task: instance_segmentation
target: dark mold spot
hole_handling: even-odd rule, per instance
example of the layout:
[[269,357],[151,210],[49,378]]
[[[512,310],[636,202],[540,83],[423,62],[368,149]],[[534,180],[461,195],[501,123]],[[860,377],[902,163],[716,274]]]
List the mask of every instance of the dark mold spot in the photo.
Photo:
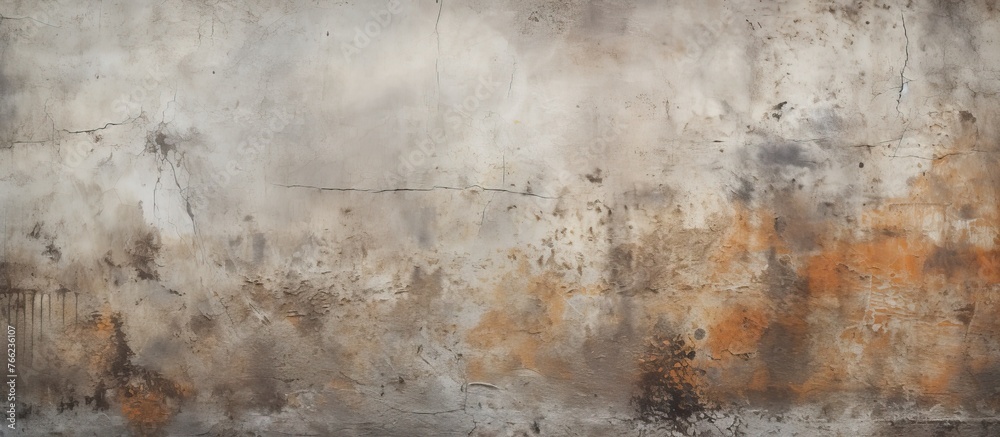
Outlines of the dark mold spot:
[[976,269],[978,266],[978,261],[973,253],[966,250],[959,250],[948,248],[936,247],[925,261],[923,267],[924,272],[938,273],[942,274],[949,278],[969,269]]
[[962,324],[968,326],[972,320],[972,316],[975,311],[975,304],[970,304],[956,310],[955,309],[956,317]]
[[157,132],[154,138],[154,143],[158,152],[163,156],[167,156],[170,151],[174,150],[175,146],[169,142],[166,135],[162,132]]
[[864,164],[863,162],[859,162],[859,168],[864,168]]
[[731,199],[741,202],[744,204],[748,204],[752,201],[755,188],[753,184],[750,180],[741,177],[738,181],[739,183],[739,187],[731,191]]
[[645,258],[641,260],[637,259],[634,253],[632,244],[623,244],[613,247],[609,254],[610,279],[611,283],[618,291],[627,295],[632,295],[644,292],[657,292],[650,287],[650,274],[644,265],[653,261]]
[[687,428],[689,419],[696,413],[703,411],[705,407],[698,392],[697,383],[704,372],[692,366],[691,360],[694,356],[694,349],[686,344],[679,336],[669,337],[657,336],[648,346],[645,354],[640,360],[639,365],[641,373],[638,384],[640,393],[632,398],[632,402],[637,407],[640,419],[647,422],[656,422],[665,421],[683,429]]
[[152,232],[148,232],[132,242],[134,243],[127,249],[131,264],[140,279],[145,280],[158,280],[159,278],[156,268],[155,259],[161,246],[159,242],[158,234]]
[[699,328],[695,330],[694,334],[694,338],[697,340],[701,340],[705,338],[706,332],[703,328]]
[[61,252],[58,247],[55,246],[54,243],[50,243],[46,246],[46,250],[42,253],[49,258],[54,262],[58,262],[61,258]]
[[42,224],[40,222],[36,222],[32,230],[28,235],[30,237],[34,239],[39,239],[41,235]]
[[589,182],[594,183],[599,183],[603,182],[602,170],[600,168],[596,168],[594,172],[590,174],[585,175],[585,177]]
[[93,396],[84,396],[85,404],[90,406],[93,402],[94,411],[105,411],[109,409],[110,405],[106,397],[107,389],[104,382],[100,381],[95,389]]
[[191,317],[188,325],[192,332],[199,337],[205,336],[211,333],[215,328],[216,324],[215,320],[204,315],[199,314]]
[[960,217],[965,220],[969,220],[975,217],[975,208],[969,204],[965,204],[960,207],[959,212]]
[[967,111],[960,111],[960,118],[961,122],[966,123],[974,123],[978,120],[976,118],[971,112]]
[[62,413],[65,411],[70,411],[79,405],[79,401],[74,397],[70,396],[66,401],[60,400],[57,409],[58,413]]

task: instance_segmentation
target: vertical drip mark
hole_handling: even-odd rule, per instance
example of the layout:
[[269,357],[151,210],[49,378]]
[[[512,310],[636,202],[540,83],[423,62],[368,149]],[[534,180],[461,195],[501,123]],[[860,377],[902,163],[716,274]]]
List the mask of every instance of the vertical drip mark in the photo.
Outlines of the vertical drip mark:
[[44,303],[45,293],[39,293],[39,344],[44,346]]
[[30,317],[29,314],[29,302],[26,295],[23,302],[24,308],[24,321],[28,332],[28,340],[26,349],[27,359],[27,364],[31,366],[31,360],[30,353],[32,349],[33,341],[34,310],[33,304],[34,298],[34,292],[31,292],[31,298]]
[[65,318],[65,303],[66,293],[65,291],[61,292],[62,323],[62,327],[65,332],[65,325],[66,327]]
[[74,300],[75,304],[74,315],[74,326],[76,327],[78,324],[78,308],[79,310],[78,303],[78,292],[74,292]]
[[31,345],[28,352],[29,356],[29,365],[33,365],[33,354],[34,350],[37,346],[37,342],[35,327],[37,316],[36,318],[35,309],[36,292],[32,292],[30,304],[31,308],[31,324],[29,336],[31,337]]

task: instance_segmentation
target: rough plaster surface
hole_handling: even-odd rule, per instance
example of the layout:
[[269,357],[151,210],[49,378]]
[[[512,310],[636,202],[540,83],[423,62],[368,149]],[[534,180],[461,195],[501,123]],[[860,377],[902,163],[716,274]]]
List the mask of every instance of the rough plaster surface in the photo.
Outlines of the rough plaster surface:
[[300,2],[4,0],[0,5],[0,182],[2,233],[0,309],[17,331],[17,433],[3,427],[3,435],[411,436],[416,435],[1000,435],[1000,249],[998,245],[1000,14],[995,1],[797,1],[773,2],[484,1]]

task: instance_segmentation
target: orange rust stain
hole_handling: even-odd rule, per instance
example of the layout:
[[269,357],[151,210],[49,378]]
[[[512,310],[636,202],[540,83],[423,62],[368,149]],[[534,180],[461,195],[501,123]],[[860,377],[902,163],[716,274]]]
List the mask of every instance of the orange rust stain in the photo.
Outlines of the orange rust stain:
[[911,385],[919,388],[919,393],[933,398],[935,402],[944,402],[950,405],[959,400],[959,394],[956,390],[956,384],[962,378],[966,376],[965,367],[966,348],[963,344],[965,329],[961,326],[936,326],[928,324],[922,324],[911,331],[914,337],[932,341],[933,347],[929,348],[923,342],[908,345],[908,350],[912,350],[912,355],[908,361],[910,365],[906,369],[910,377]]
[[[733,270],[733,265],[745,260],[749,254],[762,252],[772,249],[778,254],[786,254],[791,251],[774,229],[775,214],[763,208],[751,209],[736,203],[734,216],[724,238],[712,258],[716,265],[713,271],[717,273],[727,273]],[[745,272],[739,268],[736,272]]]
[[[568,363],[545,346],[559,343],[559,339],[564,337],[563,325],[566,302],[571,291],[578,292],[560,280],[557,274],[546,273],[529,277],[512,275],[500,285],[494,294],[493,308],[483,315],[476,327],[469,332],[466,339],[481,355],[470,358],[467,371],[480,377],[495,372],[504,373],[524,368],[544,374],[566,378],[571,372]],[[582,290],[586,294],[592,290]]]
[[923,280],[923,264],[931,250],[931,245],[917,238],[909,239],[901,237],[885,237],[865,242],[841,242],[829,245],[829,248],[809,257],[801,274],[807,278],[810,294],[819,296],[858,293],[864,291],[858,287],[858,280],[871,277],[877,278],[880,284],[884,282],[897,286],[916,286]]
[[122,397],[121,410],[123,415],[131,424],[140,428],[157,428],[165,424],[169,421],[173,414],[172,410],[167,403],[167,399],[163,394],[153,390],[142,388],[138,393],[134,393],[131,397]]
[[752,308],[741,305],[732,309],[708,329],[707,347],[712,350],[714,358],[722,359],[727,357],[727,351],[730,355],[737,355],[751,353],[757,350],[757,346],[763,334],[769,323],[767,311],[759,308]]
[[978,266],[978,274],[979,278],[988,284],[996,284],[1000,283],[1000,251],[995,249],[987,250],[979,248],[974,248],[973,253]]
[[[785,386],[802,399],[822,399],[824,393],[869,388],[890,391],[903,387],[942,403],[960,399],[959,386],[973,373],[991,372],[1000,365],[988,346],[970,344],[970,331],[993,336],[1000,334],[1000,329],[968,314],[964,320],[955,317],[953,308],[972,307],[975,299],[968,294],[1000,282],[1000,237],[984,242],[984,229],[996,230],[1000,212],[994,184],[968,183],[978,178],[988,179],[987,166],[978,158],[953,157],[935,164],[924,177],[914,178],[910,195],[881,201],[880,206],[861,211],[860,229],[839,235],[820,231],[815,251],[791,254],[798,273],[808,284],[808,295],[790,304],[763,296],[748,305],[763,307],[775,306],[778,310],[755,319],[745,316],[746,308],[731,309],[711,326],[706,346],[716,354],[721,350],[757,350],[767,327],[781,326],[783,330],[808,339],[798,346],[809,348],[809,374],[800,385],[778,380],[765,361],[717,361],[724,372],[718,384],[738,393],[743,389],[761,392],[771,387]],[[773,249],[778,253],[788,253],[787,247],[768,225],[769,212],[737,206],[725,237],[710,259],[714,262],[709,278],[756,273],[733,267]],[[939,267],[935,257],[945,257]],[[842,321],[840,328],[828,324]],[[951,293],[934,290],[951,289]]]

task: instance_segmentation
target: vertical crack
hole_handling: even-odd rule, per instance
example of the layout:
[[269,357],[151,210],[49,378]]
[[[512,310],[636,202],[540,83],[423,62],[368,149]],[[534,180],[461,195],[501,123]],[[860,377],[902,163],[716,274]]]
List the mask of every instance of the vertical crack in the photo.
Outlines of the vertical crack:
[[905,75],[905,71],[908,65],[909,55],[909,40],[905,22],[905,16],[901,13],[902,26],[904,33],[905,42],[904,51],[905,56],[903,65],[900,72],[900,84],[897,98],[896,111],[901,114],[899,109],[905,88],[908,81]]
[[440,93],[441,89],[440,84],[440,72],[439,65],[441,49],[440,46],[440,41],[439,24],[443,7],[443,0],[435,0],[439,5],[439,10],[436,18],[434,30],[436,35],[437,56],[435,60],[436,79],[438,100],[438,107],[440,110]]

